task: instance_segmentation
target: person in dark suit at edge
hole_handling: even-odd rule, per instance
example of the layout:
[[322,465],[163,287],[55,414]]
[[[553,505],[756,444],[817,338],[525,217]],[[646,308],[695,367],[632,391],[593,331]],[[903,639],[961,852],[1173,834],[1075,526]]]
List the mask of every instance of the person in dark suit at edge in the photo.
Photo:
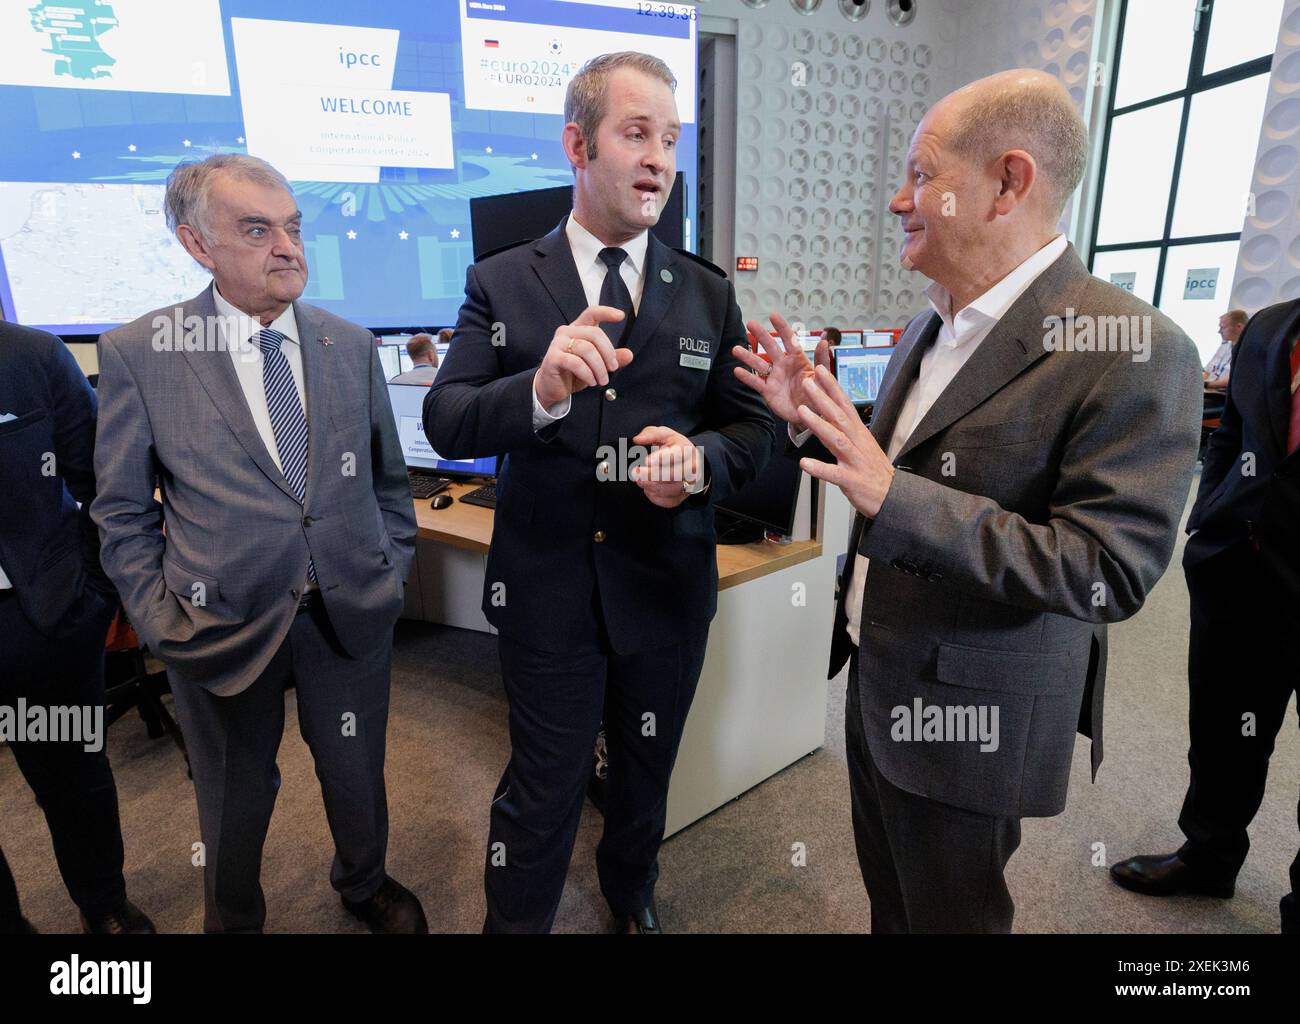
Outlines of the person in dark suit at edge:
[[[1270,757],[1300,675],[1289,646],[1300,625],[1300,344],[1300,299],[1264,308],[1251,319],[1234,350],[1221,425],[1209,441],[1183,559],[1190,600],[1189,685],[1190,779],[1178,823],[1187,840],[1172,854],[1134,856],[1111,866],[1113,880],[1134,892],[1159,896],[1188,892],[1230,898],[1250,845],[1247,830],[1263,799]],[[1280,902],[1281,932],[1300,934],[1300,852],[1290,866],[1290,891]]]
[[[93,464],[97,409],[96,394],[61,339],[41,331],[0,322],[0,493],[6,496],[0,503],[0,705],[16,714],[19,704],[80,709],[102,709],[104,698],[104,641],[119,598],[100,564],[99,536],[89,514],[96,487]],[[148,933],[156,930],[149,918],[127,898],[123,873],[124,853],[115,780],[104,747],[102,710],[98,711],[99,735],[80,738],[10,739],[10,750],[46,816],[59,869],[87,933]],[[30,932],[7,864],[0,853],[0,933]]]

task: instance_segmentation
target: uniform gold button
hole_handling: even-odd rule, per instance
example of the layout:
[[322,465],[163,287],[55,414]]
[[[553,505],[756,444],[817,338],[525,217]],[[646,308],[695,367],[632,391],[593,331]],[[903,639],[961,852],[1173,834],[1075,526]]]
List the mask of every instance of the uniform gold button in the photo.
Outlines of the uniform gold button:
[[610,387],[605,390],[605,396],[606,400],[612,401],[616,399],[617,393],[614,388]]
[[604,530],[597,530],[594,535],[594,540],[596,543],[600,543],[604,541],[606,536]]

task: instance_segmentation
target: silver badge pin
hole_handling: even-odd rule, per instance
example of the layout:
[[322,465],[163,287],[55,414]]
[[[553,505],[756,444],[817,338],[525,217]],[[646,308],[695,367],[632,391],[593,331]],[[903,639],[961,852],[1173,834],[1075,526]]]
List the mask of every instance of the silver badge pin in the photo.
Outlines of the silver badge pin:
[[322,336],[318,338],[319,343],[326,346],[329,346],[333,344],[332,340],[327,336]]
[[661,280],[666,283],[671,283],[673,279],[672,273],[667,269],[663,269],[660,273]]

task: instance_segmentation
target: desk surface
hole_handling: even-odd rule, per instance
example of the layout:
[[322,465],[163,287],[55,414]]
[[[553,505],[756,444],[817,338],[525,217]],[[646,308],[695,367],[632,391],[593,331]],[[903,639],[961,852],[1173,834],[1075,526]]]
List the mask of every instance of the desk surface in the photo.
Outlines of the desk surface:
[[[820,542],[808,540],[782,545],[765,542],[737,545],[720,545],[717,549],[719,589],[726,589],[820,556],[822,550]],[[458,548],[482,554],[488,551],[495,511],[455,500],[449,508],[434,511],[430,506],[430,499],[417,499],[415,503],[419,538],[448,544]],[[456,499],[475,488],[478,484],[452,484],[448,492]]]

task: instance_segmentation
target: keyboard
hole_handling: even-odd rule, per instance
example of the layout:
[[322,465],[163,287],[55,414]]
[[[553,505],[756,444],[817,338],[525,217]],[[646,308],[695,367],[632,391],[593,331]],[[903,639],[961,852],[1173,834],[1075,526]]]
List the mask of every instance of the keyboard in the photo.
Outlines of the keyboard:
[[447,479],[423,474],[408,474],[413,499],[427,499],[447,488],[451,482]]
[[496,508],[496,484],[486,484],[460,496],[458,500],[465,503],[492,509]]

